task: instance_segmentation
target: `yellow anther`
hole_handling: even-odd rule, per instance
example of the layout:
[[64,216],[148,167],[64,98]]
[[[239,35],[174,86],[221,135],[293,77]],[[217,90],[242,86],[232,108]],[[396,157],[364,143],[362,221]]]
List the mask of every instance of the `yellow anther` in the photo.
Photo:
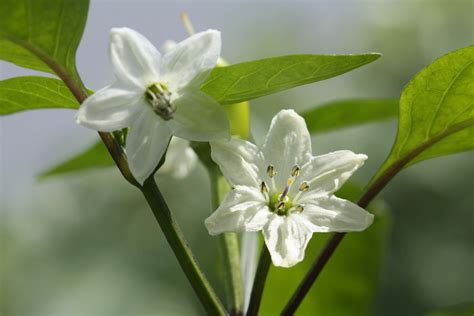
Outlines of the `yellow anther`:
[[298,165],[296,165],[292,168],[291,172],[291,176],[296,177],[300,174],[300,169]]
[[295,212],[299,214],[300,213],[304,211],[304,207],[301,205],[297,205],[295,208]]
[[271,176],[271,178],[275,176],[277,172],[276,171],[273,165],[271,164],[269,165],[268,165],[267,169],[267,173],[270,178]]
[[309,189],[309,184],[305,181],[306,182],[302,182],[299,187],[299,191],[307,192]]
[[260,187],[260,189],[262,193],[266,193],[269,192],[268,186],[267,186],[265,182],[262,181]]

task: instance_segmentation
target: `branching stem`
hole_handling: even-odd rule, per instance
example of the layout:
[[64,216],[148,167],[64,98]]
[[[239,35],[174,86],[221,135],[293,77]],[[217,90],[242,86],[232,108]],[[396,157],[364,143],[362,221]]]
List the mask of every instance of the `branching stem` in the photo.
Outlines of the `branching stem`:
[[[357,204],[362,208],[366,208],[369,204],[396,175],[416,157],[424,151],[432,146],[444,138],[463,129],[467,128],[474,125],[474,119],[469,119],[458,123],[443,131],[435,135],[431,138],[416,147],[400,159],[396,161],[382,173],[379,177],[372,181],[361,198],[359,200]],[[338,246],[343,239],[346,233],[336,233],[327,243],[322,251],[314,263],[283,310],[281,315],[286,316],[293,315],[316,280]]]

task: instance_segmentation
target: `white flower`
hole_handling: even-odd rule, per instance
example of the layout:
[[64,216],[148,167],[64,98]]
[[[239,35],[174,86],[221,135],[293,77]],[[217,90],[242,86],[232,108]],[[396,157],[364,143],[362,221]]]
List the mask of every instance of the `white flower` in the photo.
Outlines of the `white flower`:
[[189,141],[176,137],[172,137],[166,155],[166,159],[164,163],[157,172],[163,174],[168,174],[177,179],[183,179],[194,169],[198,162],[198,158],[196,154],[189,144]]
[[211,143],[212,158],[219,166],[224,175],[233,187],[217,210],[205,222],[208,232],[213,235],[229,231],[262,231],[274,265],[284,267],[290,267],[303,260],[305,249],[314,232],[339,232],[364,230],[373,222],[373,215],[351,202],[338,198],[333,195],[343,184],[366,160],[367,156],[344,150],[318,156],[312,156],[311,141],[304,119],[291,110],[282,110],[274,117],[262,148],[258,148],[252,143],[234,138],[229,142],[220,141]]
[[224,108],[206,94],[200,92],[199,87],[214,67],[220,55],[220,32],[211,30],[196,34],[179,43],[170,51],[162,56],[154,46],[142,35],[128,28],[115,28],[111,30],[110,57],[116,79],[114,83],[96,92],[83,103],[76,115],[76,121],[82,125],[100,131],[107,132],[129,127],[125,148],[130,168],[137,181],[142,184],[153,172],[165,151],[172,135],[195,141],[210,141],[229,137],[229,123]]

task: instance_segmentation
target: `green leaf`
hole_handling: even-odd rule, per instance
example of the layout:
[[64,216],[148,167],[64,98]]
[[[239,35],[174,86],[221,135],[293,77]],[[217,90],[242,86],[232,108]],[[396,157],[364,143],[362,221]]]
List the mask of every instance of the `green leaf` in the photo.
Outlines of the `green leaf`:
[[350,99],[344,100],[331,101],[301,114],[306,122],[310,133],[323,132],[329,131],[335,129],[348,127],[397,117],[398,113],[398,100],[392,99]]
[[474,148],[474,49],[474,45],[450,53],[438,59],[415,76],[406,87],[402,93],[400,100],[400,113],[398,133],[396,140],[388,157],[377,173],[374,179],[391,168],[402,166],[408,166],[426,159],[466,151]]
[[78,80],[75,62],[76,51],[82,36],[87,17],[89,0],[1,0],[0,5],[0,59],[17,64],[19,66],[52,73],[67,72],[72,75]]
[[27,110],[31,110],[45,108],[62,108],[77,109],[80,105],[63,82],[57,79],[37,76],[27,76],[25,77],[17,77],[0,81],[0,115],[5,115]]
[[73,158],[44,172],[39,177],[44,179],[44,178],[55,175],[67,173],[75,171],[88,170],[88,169],[112,166],[116,165],[115,164],[103,143],[99,142],[94,145]]
[[379,58],[381,54],[371,53],[373,54],[349,55],[291,55],[264,59],[236,64],[229,66],[215,68],[201,88],[206,93],[210,95],[222,104],[230,104],[245,101],[302,85],[319,81],[334,77],[369,63]]
[[[386,237],[388,236],[389,220],[389,214],[382,201],[378,200],[373,203],[370,208],[375,215],[374,224],[365,231],[347,234],[339,250],[335,253],[319,278],[317,286],[312,287],[302,304],[295,315],[360,316],[371,315],[378,283],[378,278],[383,257]],[[319,233],[314,235],[307,248],[304,261],[289,269],[279,268],[272,266],[266,283],[261,311],[261,315],[279,315],[285,305],[332,234]],[[340,197],[353,200],[359,195],[360,187],[348,182],[337,194]]]

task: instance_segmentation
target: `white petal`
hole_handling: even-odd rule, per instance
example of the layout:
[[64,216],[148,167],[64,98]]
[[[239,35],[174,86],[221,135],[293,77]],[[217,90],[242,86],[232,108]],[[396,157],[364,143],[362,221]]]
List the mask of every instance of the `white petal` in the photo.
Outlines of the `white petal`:
[[205,224],[208,230],[209,234],[214,235],[225,232],[258,231],[267,223],[268,217],[272,214],[266,205],[263,195],[256,189],[244,186],[237,186],[227,194],[224,200],[215,212],[205,220]]
[[184,94],[172,102],[176,107],[176,111],[173,119],[169,120],[168,123],[174,135],[186,139],[194,141],[210,141],[229,138],[229,123],[225,109],[209,96],[199,91],[189,92]]
[[263,158],[257,147],[253,144],[247,141],[236,138],[233,138],[229,141],[225,141],[211,142],[211,157],[219,166],[224,176],[230,184],[234,186],[239,185],[244,185],[259,189],[259,187],[263,178],[260,174],[259,165],[263,164]]
[[296,165],[302,166],[310,160],[312,156],[311,149],[311,140],[304,119],[292,110],[282,110],[272,120],[271,125],[263,145],[262,149],[265,159],[268,164],[273,164],[277,172],[276,179],[277,189],[281,191],[287,179],[290,175],[292,167]]
[[241,256],[240,258],[242,279],[244,296],[244,306],[243,311],[245,315],[246,313],[250,302],[250,298],[255,276],[258,262],[259,239],[260,235],[255,232],[243,232],[241,240]]
[[197,165],[198,159],[196,154],[189,144],[189,141],[176,137],[172,137],[167,150],[165,163],[162,165],[158,171],[158,173],[163,174],[169,174],[173,177],[177,179],[182,179],[186,177],[192,170]]
[[306,247],[312,235],[312,233],[297,215],[291,214],[288,216],[279,216],[273,213],[272,212],[272,217],[263,230],[266,245],[271,255],[272,261],[275,266],[284,267],[290,267],[303,260]]
[[128,127],[136,116],[141,107],[143,101],[141,95],[135,91],[128,90],[123,84],[117,82],[96,92],[87,98],[81,105],[75,117],[77,123],[86,127],[100,131],[108,132],[117,130],[123,128]]
[[333,196],[329,198],[319,200],[314,203],[304,205],[304,211],[297,215],[305,218],[309,228],[314,232],[337,232],[362,231],[372,224],[373,220],[373,215],[352,202]]
[[110,35],[110,47],[109,52],[112,65],[116,77],[121,81],[143,88],[143,92],[146,87],[159,79],[159,71],[161,56],[157,49],[141,34],[129,28],[112,28]]
[[[296,184],[293,188],[295,192],[301,182],[306,181],[309,185],[309,192],[302,194],[300,197],[307,201],[310,201],[322,196],[326,196],[327,197],[338,190],[355,171],[362,166],[367,158],[367,156],[362,154],[356,154],[348,150],[343,150],[313,157],[310,162],[305,165],[301,168],[301,172]],[[300,203],[298,199],[295,203]]]
[[195,34],[179,43],[170,51],[163,56],[162,63],[162,68],[164,79],[170,86],[174,92],[188,86],[198,87],[207,77],[209,73],[215,66],[220,55],[221,49],[221,41],[220,32],[213,30],[207,30],[207,31]]
[[130,127],[126,142],[126,150],[130,169],[137,181],[141,184],[149,177],[157,166],[167,147],[171,135],[168,127],[151,109],[143,111],[140,114]]

